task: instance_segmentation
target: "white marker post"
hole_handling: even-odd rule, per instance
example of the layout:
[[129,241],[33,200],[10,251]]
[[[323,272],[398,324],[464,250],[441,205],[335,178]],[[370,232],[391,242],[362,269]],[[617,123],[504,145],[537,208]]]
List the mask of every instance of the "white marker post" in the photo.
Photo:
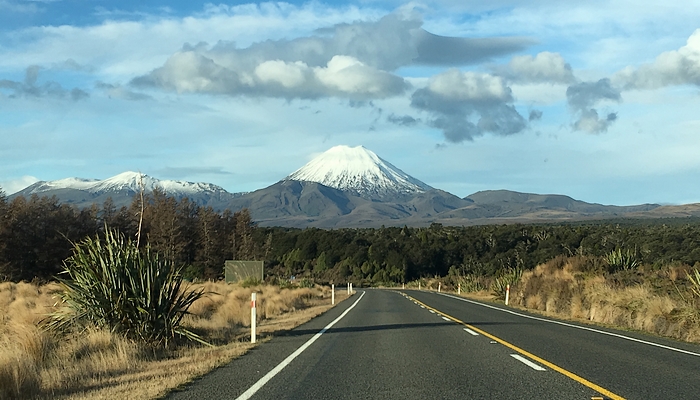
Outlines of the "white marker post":
[[256,294],[254,291],[251,295],[251,343],[256,343]]
[[462,294],[461,293],[461,284],[458,284],[458,295]]
[[421,290],[421,283],[419,280],[418,289],[419,290]]
[[509,301],[510,285],[508,284],[506,288],[505,303],[506,307],[508,305]]
[[441,292],[441,283],[439,283],[438,286],[438,292]]
[[335,303],[335,287],[333,283],[332,285],[332,305],[336,304]]

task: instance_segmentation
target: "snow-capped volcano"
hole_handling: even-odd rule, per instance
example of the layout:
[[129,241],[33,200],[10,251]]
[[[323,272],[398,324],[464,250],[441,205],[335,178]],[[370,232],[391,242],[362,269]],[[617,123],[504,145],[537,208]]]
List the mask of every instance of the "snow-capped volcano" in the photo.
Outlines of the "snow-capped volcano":
[[167,194],[178,196],[196,194],[204,192],[221,192],[225,190],[218,186],[207,183],[197,183],[181,181],[164,180],[160,180],[141,173],[128,171],[104,180],[74,178],[70,178],[53,181],[44,181],[36,183],[21,191],[28,195],[39,194],[53,190],[66,189],[71,189],[85,191],[94,194],[98,194],[108,192],[139,192],[142,181],[145,192],[151,192],[157,188],[162,190]]
[[342,145],[333,147],[315,158],[305,165],[285,178],[287,180],[314,182],[340,190],[351,192],[367,197],[371,197],[402,194],[420,193],[433,189],[430,186],[410,176],[369,150],[362,146],[352,147]]

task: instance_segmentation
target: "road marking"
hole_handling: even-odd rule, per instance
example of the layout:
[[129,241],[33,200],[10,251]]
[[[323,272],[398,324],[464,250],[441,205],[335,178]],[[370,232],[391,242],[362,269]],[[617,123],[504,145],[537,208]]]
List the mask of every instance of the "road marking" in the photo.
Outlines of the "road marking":
[[464,328],[464,332],[465,331],[473,336],[478,336],[479,334],[468,328]]
[[442,319],[444,319],[446,321],[452,321],[450,319],[443,316]]
[[365,294],[367,292],[363,291],[359,298],[347,309],[338,317],[316,334],[293,353],[286,358],[279,364],[260,379],[252,386],[237,398],[237,400],[248,400],[270,380],[283,369],[288,365],[299,355],[319,338],[329,329],[339,321],[351,310],[356,306]]
[[551,320],[523,314],[513,311],[481,303],[467,299],[450,295],[448,294],[436,293],[447,297],[467,302],[473,304],[518,316],[540,321],[574,328],[584,330],[615,337],[652,346],[661,348],[694,356],[700,357],[700,353],[698,353],[669,346],[630,337],[615,333],[603,331],[598,329],[576,325],[554,320]]
[[521,356],[517,354],[511,354],[511,356],[519,361],[520,361],[533,369],[539,371],[545,371],[546,369],[540,366]]
[[[521,354],[545,366],[566,376],[575,381],[580,383],[613,400],[626,400],[622,397],[615,394],[608,390],[569,371],[539,357],[506,341],[475,327],[447,314],[441,313],[453,321],[466,327],[476,332]],[[414,299],[431,311],[435,313],[434,309],[426,304]]]
[[424,309],[425,309],[425,308],[422,304],[420,307]]
[[430,312],[434,314],[437,312],[434,311],[429,309]]

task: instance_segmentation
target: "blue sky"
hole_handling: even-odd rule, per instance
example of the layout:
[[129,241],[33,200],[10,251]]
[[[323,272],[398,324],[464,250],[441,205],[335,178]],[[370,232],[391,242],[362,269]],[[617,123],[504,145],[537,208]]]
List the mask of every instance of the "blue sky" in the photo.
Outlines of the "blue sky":
[[525,192],[565,194],[584,201],[624,205],[650,202],[677,204],[700,201],[700,2],[591,1],[576,5],[550,0],[471,2],[449,0],[405,3],[397,1],[237,3],[0,0],[0,187],[10,194],[36,181],[76,177],[104,179],[132,169],[162,179],[212,182],[232,192],[257,190],[278,181],[320,153],[338,144],[363,145],[421,181],[463,197],[480,190],[507,189]]

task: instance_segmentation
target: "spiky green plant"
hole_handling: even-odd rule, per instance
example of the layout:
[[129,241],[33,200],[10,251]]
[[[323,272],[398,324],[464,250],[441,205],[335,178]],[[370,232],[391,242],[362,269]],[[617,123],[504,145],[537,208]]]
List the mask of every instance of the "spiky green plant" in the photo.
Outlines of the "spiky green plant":
[[457,278],[457,283],[461,286],[461,290],[465,292],[475,292],[487,289],[487,285],[483,284],[483,277],[472,274],[467,274]]
[[506,289],[509,284],[511,288],[520,280],[522,276],[523,270],[519,268],[508,268],[502,272],[499,276],[497,276],[491,284],[491,290],[495,293],[498,298],[505,298]]
[[172,263],[161,259],[147,247],[141,250],[133,242],[117,232],[106,229],[105,237],[88,238],[74,245],[73,255],[65,261],[63,274],[69,277],[58,279],[64,289],[61,296],[66,307],[63,311],[52,315],[49,327],[59,329],[75,325],[83,326],[90,325],[102,327],[155,347],[167,347],[178,337],[205,343],[199,336],[181,326],[181,322],[189,307],[205,294],[202,290],[190,291],[184,286],[180,268],[176,268]]
[[636,254],[636,250],[633,252],[628,249],[623,253],[621,249],[617,249],[609,253],[605,258],[608,264],[610,272],[613,272],[621,270],[631,270],[636,268],[639,264]]
[[694,269],[692,273],[688,273],[688,278],[691,283],[691,285],[690,289],[693,294],[696,298],[700,298],[700,272],[698,269]]

